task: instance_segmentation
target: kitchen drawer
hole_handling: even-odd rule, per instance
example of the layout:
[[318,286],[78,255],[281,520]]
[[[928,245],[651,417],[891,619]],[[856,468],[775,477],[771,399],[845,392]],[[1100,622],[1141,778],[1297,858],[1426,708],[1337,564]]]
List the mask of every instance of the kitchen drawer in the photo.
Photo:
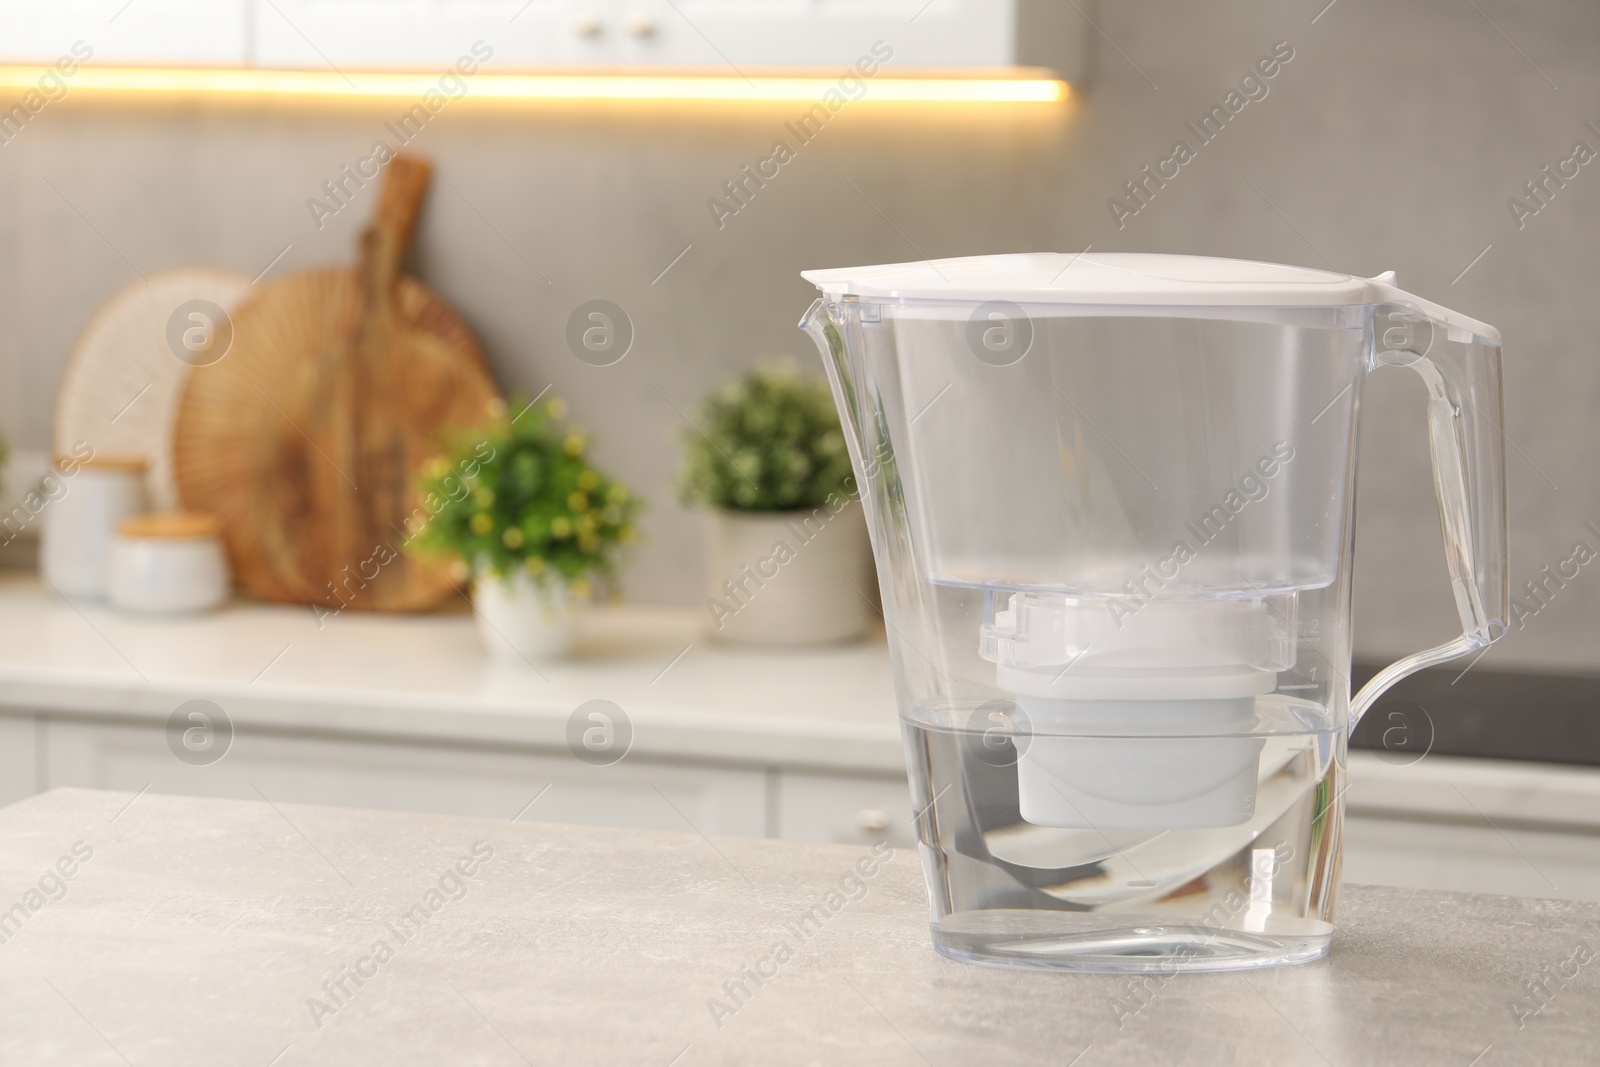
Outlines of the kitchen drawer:
[[34,717],[25,715],[0,715],[0,805],[9,804],[38,792],[41,786],[38,780],[38,751],[36,740],[38,726]]
[[167,793],[509,818],[540,797],[523,815],[524,819],[748,836],[764,835],[766,780],[763,771],[687,766],[628,759],[609,767],[592,767],[565,753],[502,751],[240,732],[223,758],[209,766],[190,766],[173,755],[162,726],[51,718],[42,721],[45,755],[42,788],[73,786],[134,791],[147,787]]
[[1482,823],[1478,825],[1353,815],[1346,819],[1342,879],[1348,882],[1436,890],[1580,900],[1600,902],[1600,834]]
[[909,784],[904,777],[865,777],[783,771],[779,774],[775,800],[777,837],[789,840],[853,844],[867,844],[884,841],[900,849],[916,844],[911,815]]

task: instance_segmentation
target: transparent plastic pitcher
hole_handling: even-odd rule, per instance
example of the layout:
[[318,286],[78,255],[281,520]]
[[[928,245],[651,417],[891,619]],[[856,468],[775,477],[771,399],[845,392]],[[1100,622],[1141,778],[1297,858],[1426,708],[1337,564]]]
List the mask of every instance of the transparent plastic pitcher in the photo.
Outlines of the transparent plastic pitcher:
[[[802,324],[821,348],[848,437],[875,548],[937,950],[956,958],[1021,966],[1124,970],[1230,969],[1312,960],[1329,951],[1339,866],[1346,746],[1351,727],[1386,688],[1409,673],[1485,647],[1503,632],[1509,606],[1498,331],[1394,288],[1392,274],[1372,279],[1273,264],[1183,256],[1038,254],[807,272],[822,293]],[[1395,663],[1352,698],[1349,687],[1356,418],[1366,375],[1389,364],[1409,367],[1424,379],[1437,498],[1462,637]]]

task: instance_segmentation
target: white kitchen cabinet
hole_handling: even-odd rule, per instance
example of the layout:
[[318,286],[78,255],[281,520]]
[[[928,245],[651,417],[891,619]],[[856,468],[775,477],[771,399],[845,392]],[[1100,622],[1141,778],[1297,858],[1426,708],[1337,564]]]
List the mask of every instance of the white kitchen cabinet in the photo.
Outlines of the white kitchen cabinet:
[[590,767],[563,753],[492,751],[481,748],[248,731],[238,733],[222,758],[207,766],[193,766],[174,758],[161,723],[39,716],[0,719],[0,803],[8,803],[42,789],[66,786],[164,793],[507,818],[518,813],[536,820],[862,845],[885,841],[898,849],[915,846],[908,785],[901,775],[832,774],[783,768],[733,768],[628,759],[609,767]]
[[886,841],[896,848],[908,848],[917,844],[912,824],[909,784],[904,776],[878,777],[827,774],[788,770],[779,773],[775,814],[776,836],[783,839],[857,845]]
[[0,62],[54,64],[80,43],[93,53],[88,62],[139,65],[176,64],[238,67],[244,60],[248,44],[245,0],[0,0]]
[[626,64],[699,66],[711,69],[752,66],[850,66],[879,44],[893,54],[891,67],[1003,67],[1018,64],[1018,5],[995,0],[764,0],[613,0],[612,24],[619,41],[619,58]]
[[[190,766],[172,755],[161,722],[134,719],[13,711],[0,715],[0,803],[11,803],[46,787],[73,786],[317,804],[631,827],[859,845],[885,841],[897,848],[915,847],[907,783],[897,774],[768,765],[736,766],[630,757],[611,767],[590,767],[562,751],[433,743],[391,736],[346,737],[307,732],[240,730],[224,758],[209,766]],[[1354,882],[1428,889],[1600,901],[1600,823],[1594,819],[1600,771],[1434,757],[1421,768],[1394,768],[1360,752],[1352,756],[1350,808],[1345,829],[1343,879]]]
[[44,776],[49,787],[72,786],[136,792],[147,787],[157,792],[253,800],[403,810],[508,819],[521,813],[524,819],[745,836],[764,836],[766,779],[762,771],[690,766],[630,759],[609,767],[591,767],[564,753],[543,754],[249,732],[238,732],[225,756],[209,766],[190,766],[173,757],[161,724],[50,719],[43,722]]
[[0,805],[9,804],[38,792],[44,785],[39,779],[39,750],[35,718],[29,716],[0,716]]
[[1427,822],[1413,818],[1373,817],[1353,813],[1347,820],[1342,877],[1345,881],[1423,889],[1592,901],[1600,901],[1600,832],[1581,833],[1520,826],[1496,820],[1498,826],[1480,820],[1477,824]]
[[1076,8],[1059,0],[132,0],[0,0],[0,62],[52,63],[79,40],[94,50],[94,61],[143,65],[178,64],[324,70],[447,68],[478,46],[493,52],[488,68],[502,71],[574,66],[595,69],[619,66],[751,74],[774,67],[847,69],[876,50],[886,69],[1047,67],[1072,80],[1082,76],[1088,25]]
[[606,0],[270,0],[262,0],[254,10],[255,63],[266,68],[319,69],[446,68],[464,56],[490,56],[486,69],[564,65],[606,65],[615,62],[616,35],[611,29]]
[[449,63],[480,38],[493,49],[496,67],[570,64],[697,68],[718,73],[769,66],[849,68],[881,42],[892,52],[894,68],[1046,66],[1076,77],[1082,68],[1083,17],[1059,0],[398,0],[264,0],[255,11],[258,62],[270,67],[422,65]]
[[1427,889],[1600,901],[1600,770],[1584,767],[1432,756],[1416,761],[1392,762],[1392,753],[1351,752],[1343,874],[1349,881]]

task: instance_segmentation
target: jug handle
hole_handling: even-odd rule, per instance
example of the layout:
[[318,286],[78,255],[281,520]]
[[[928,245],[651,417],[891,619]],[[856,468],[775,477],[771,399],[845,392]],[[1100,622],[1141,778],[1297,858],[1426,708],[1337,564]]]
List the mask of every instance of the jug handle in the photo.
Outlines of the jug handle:
[[1494,328],[1401,291],[1390,284],[1392,273],[1371,281],[1374,298],[1368,370],[1384,365],[1409,366],[1422,377],[1428,392],[1427,408],[1434,481],[1450,580],[1463,629],[1461,637],[1397,661],[1375,675],[1351,700],[1351,728],[1386,690],[1408,675],[1487,647],[1505,633],[1510,610],[1508,567],[1508,532],[1499,333]]

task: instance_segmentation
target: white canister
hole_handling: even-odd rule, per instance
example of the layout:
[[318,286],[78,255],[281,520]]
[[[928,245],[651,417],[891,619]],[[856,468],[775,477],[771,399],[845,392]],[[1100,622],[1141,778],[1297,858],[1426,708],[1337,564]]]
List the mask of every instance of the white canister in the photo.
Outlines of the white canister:
[[110,548],[107,593],[111,605],[124,610],[150,612],[193,612],[214,609],[227,599],[230,584],[228,567],[218,524],[210,515],[191,513],[168,513],[139,516],[121,523]]
[[110,547],[119,523],[146,510],[146,463],[143,459],[100,457],[84,460],[68,457],[58,459],[51,477],[59,480],[65,491],[43,509],[40,548],[40,574],[59,593],[69,597],[99,598],[105,595]]

